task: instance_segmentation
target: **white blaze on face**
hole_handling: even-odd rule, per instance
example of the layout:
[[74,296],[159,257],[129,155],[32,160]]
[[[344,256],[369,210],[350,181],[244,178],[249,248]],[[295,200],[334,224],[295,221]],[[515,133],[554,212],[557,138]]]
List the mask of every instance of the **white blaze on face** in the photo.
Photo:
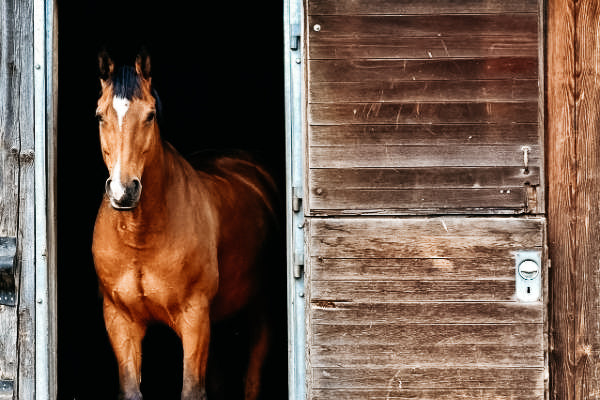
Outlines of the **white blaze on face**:
[[[121,179],[121,161],[119,157],[114,167],[111,175],[111,179],[110,188],[114,199],[119,200],[124,196],[125,192],[125,188],[122,184]],[[114,96],[113,101],[113,108],[117,114],[119,130],[122,131],[122,127],[124,118],[129,108],[130,101],[124,98]]]
[[120,159],[119,159],[115,165],[112,172],[110,186],[113,198],[116,200],[122,199],[125,194],[125,188],[121,182]]
[[125,115],[129,109],[130,101],[124,98],[114,96],[113,101],[113,107],[117,113],[119,130],[121,131],[122,130],[122,126]]

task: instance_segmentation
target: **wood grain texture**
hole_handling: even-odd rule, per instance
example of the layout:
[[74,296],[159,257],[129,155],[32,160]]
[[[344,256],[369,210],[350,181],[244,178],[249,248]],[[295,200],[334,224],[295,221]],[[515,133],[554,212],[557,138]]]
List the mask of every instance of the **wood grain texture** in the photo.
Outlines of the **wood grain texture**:
[[525,143],[531,145],[537,144],[539,136],[537,123],[521,124],[514,123],[506,124],[441,124],[426,123],[422,124],[400,125],[395,124],[327,125],[313,125],[309,127],[309,145],[313,146],[350,144],[359,145],[438,145],[447,146],[473,144],[477,145],[484,144],[509,144],[516,145]]
[[425,102],[476,102],[530,102],[538,100],[537,91],[538,81],[533,79],[522,80],[464,80],[448,81],[372,82],[336,82],[314,83],[309,86],[309,103],[362,103],[367,102],[374,103],[397,102],[401,103],[414,102],[418,103]]
[[368,326],[362,325],[346,325],[324,324],[322,325],[314,325],[312,331],[314,342],[323,345],[353,346],[360,345],[392,345],[416,347],[421,346],[440,346],[450,348],[455,345],[491,345],[500,343],[515,346],[520,345],[527,346],[542,345],[538,340],[543,326],[536,324],[429,324],[379,325]]
[[426,303],[421,302],[389,304],[353,303],[328,300],[310,304],[309,312],[312,324],[364,325],[368,327],[378,325],[403,324],[529,324],[533,321],[542,321],[544,313],[542,305],[537,303],[527,303],[507,302],[503,303],[475,302],[448,302]]
[[308,15],[367,15],[430,14],[434,13],[445,14],[473,14],[537,12],[539,4],[534,0],[489,0],[485,1],[475,0],[465,0],[458,2],[451,0],[373,0],[351,1],[327,0],[310,0],[308,4]]
[[[504,36],[509,35],[518,37],[525,36],[532,38],[537,37],[537,13],[502,14],[456,15],[448,15],[433,13],[429,15],[358,16],[354,15],[332,16],[309,16],[308,20],[309,36],[309,43],[317,42],[321,36],[334,37],[350,37],[375,35],[379,37],[391,35],[409,40],[415,37],[443,37],[462,36],[465,41],[474,36],[474,41],[480,36]],[[313,29],[318,24],[319,30]]]
[[[543,163],[540,154],[540,92],[539,60],[542,49],[539,10],[536,2],[450,2],[443,0],[417,2],[410,0],[341,1],[309,0],[307,4],[307,84],[308,153],[307,157],[309,194],[306,204],[309,215],[353,215],[504,214],[539,213],[545,205],[540,173]],[[537,174],[530,180],[511,187],[460,187],[455,190],[440,189],[434,182],[442,180],[430,173],[431,185],[409,188],[410,177],[405,183],[395,179],[396,187],[382,183],[382,187],[359,188],[340,188],[327,181],[313,178],[312,170],[332,168],[349,171],[368,168],[401,169],[437,167],[440,172],[449,167],[499,168],[495,180],[502,180],[501,168],[523,166],[523,147],[531,148],[529,165]],[[410,147],[430,143],[440,144],[440,148]],[[479,148],[461,146],[475,143],[492,146]],[[513,151],[500,145],[514,143]]]
[[457,123],[535,123],[538,118],[537,102],[498,102],[476,103],[470,102],[468,103],[354,103],[350,104],[342,103],[333,103],[327,104],[315,103],[308,105],[309,124],[319,125],[360,124],[388,124]]
[[[311,256],[307,267],[308,339],[308,356],[310,374],[309,399],[321,398],[345,388],[350,398],[429,398],[436,395],[449,398],[471,398],[478,395],[491,395],[501,390],[507,397],[515,389],[515,396],[526,395],[533,399],[543,399],[545,354],[543,302],[521,303],[515,300],[514,252],[519,249],[542,249],[544,237],[543,219],[441,217],[437,218],[313,218],[307,220],[308,251]],[[516,371],[521,371],[519,377],[508,377]]]
[[31,44],[32,40],[32,1],[7,1],[0,3],[0,19],[3,25],[0,35],[0,96],[2,103],[0,110],[0,236],[17,236],[17,264],[16,277],[18,293],[18,307],[0,306],[0,324],[2,331],[0,338],[0,379],[15,380],[15,398],[24,399],[33,399],[35,394],[34,369],[34,284],[35,280],[34,249],[34,223],[33,126],[33,57]]
[[309,82],[397,82],[404,81],[461,80],[470,79],[474,80],[491,79],[537,79],[538,75],[537,57],[497,57],[484,59],[458,59],[452,60],[442,59],[420,60],[379,59],[335,60],[309,60]]
[[[319,388],[341,388],[349,386],[361,388],[390,388],[394,390],[403,389],[464,389],[475,388],[480,389],[489,388],[518,389],[522,388],[537,389],[543,388],[543,382],[539,378],[542,372],[540,368],[455,368],[442,366],[435,368],[404,368],[400,367],[396,369],[387,368],[371,369],[365,368],[355,372],[348,368],[316,368],[317,373],[315,386]],[[399,382],[403,382],[401,389]]]
[[346,389],[317,389],[313,390],[312,400],[328,400],[342,398],[348,400],[412,400],[416,399],[425,400],[479,400],[483,399],[506,400],[539,399],[544,399],[544,388],[535,389],[522,388],[520,389],[492,388],[482,389],[465,388],[459,389],[401,389],[398,382],[392,383],[398,383],[398,387],[391,386],[389,389],[362,389],[358,388]]
[[[479,167],[508,166],[519,167],[523,166],[523,153],[520,145],[462,145],[446,146],[398,145],[342,145],[328,146],[311,146],[309,150],[309,167],[314,168],[406,168]],[[541,156],[539,146],[532,144],[529,156],[529,162],[534,165],[539,165]]]
[[505,268],[515,260],[508,250],[504,256],[469,258],[386,258],[382,259],[372,258],[325,258],[315,256],[311,258],[311,278],[313,282],[320,281],[342,281],[347,280],[384,281],[391,282],[409,280],[418,280],[422,282],[446,280],[459,281],[498,280],[505,280],[514,279],[514,271]]
[[311,281],[311,298],[316,302],[332,299],[339,301],[352,301],[362,303],[395,303],[407,301],[425,301],[429,302],[450,301],[480,301],[493,302],[500,301],[504,302],[513,300],[515,293],[515,279],[508,280],[448,281],[422,281],[418,280],[388,281],[361,280],[357,281],[348,279],[343,281]]
[[466,218],[452,217],[401,219],[386,219],[382,222],[379,218],[355,218],[318,219],[310,223],[310,241],[311,255],[326,258],[348,257],[353,258],[474,258],[483,256],[498,255],[506,256],[507,251],[541,248],[543,241],[543,230],[539,220],[535,219],[485,218]]
[[600,73],[600,38],[597,33],[600,19],[600,6],[597,1],[584,0],[576,3],[575,46],[575,125],[576,129],[575,142],[577,168],[576,175],[576,197],[574,205],[577,215],[577,223],[574,231],[577,245],[574,250],[576,262],[572,281],[575,287],[571,295],[574,299],[574,346],[574,369],[575,399],[588,399],[597,397],[600,392],[600,360],[594,352],[600,347],[600,316],[598,312],[600,305],[600,271],[597,266],[600,255],[600,247],[597,242],[600,237],[600,141],[600,88],[598,84],[598,77]]
[[468,38],[464,36],[424,37],[416,37],[406,38],[391,34],[387,35],[349,36],[332,36],[320,35],[317,40],[311,43],[308,55],[311,60],[326,59],[447,59],[509,57],[536,57],[538,48],[537,38],[530,37],[499,36],[480,36],[468,35]]
[[413,189],[322,189],[319,185],[311,195],[311,211],[313,215],[326,215],[332,212],[341,215],[364,215],[371,214],[412,215],[441,213],[454,214],[488,214],[493,210],[497,209],[497,213],[515,214],[525,212],[525,189],[521,187],[511,187],[480,189],[455,188],[451,189],[441,188]]
[[577,239],[577,226],[579,222],[577,212],[577,198],[579,190],[577,183],[577,168],[578,162],[576,137],[577,133],[576,116],[576,75],[575,32],[577,9],[575,1],[550,0],[547,4],[548,13],[547,56],[547,149],[548,169],[548,226],[549,256],[552,261],[550,281],[551,302],[550,307],[550,332],[552,332],[550,350],[550,368],[551,398],[557,400],[575,400],[575,388],[582,382],[575,382],[575,321],[579,313],[575,306],[575,292],[582,289],[575,286],[577,269],[580,265],[577,256],[577,248],[582,242]]
[[539,184],[539,168],[530,168],[527,174],[520,166],[499,168],[491,166],[489,167],[439,167],[405,168],[356,168],[352,169],[336,168],[317,168],[311,169],[309,178],[310,186],[316,188],[323,188],[332,187],[338,190],[345,189],[410,189],[443,188],[493,188],[522,187],[526,182],[535,185]]

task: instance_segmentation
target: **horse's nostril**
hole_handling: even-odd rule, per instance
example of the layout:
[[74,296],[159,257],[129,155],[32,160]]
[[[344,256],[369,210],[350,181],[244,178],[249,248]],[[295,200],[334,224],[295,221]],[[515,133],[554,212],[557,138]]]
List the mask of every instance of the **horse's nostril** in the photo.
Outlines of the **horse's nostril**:
[[132,199],[136,201],[138,200],[141,193],[141,183],[139,179],[137,178],[132,178],[131,182],[129,183],[127,192],[128,192]]
[[137,178],[133,178],[132,183],[132,185],[135,191],[139,191],[141,188],[141,183],[139,179]]
[[106,180],[105,186],[105,190],[106,194],[110,195],[111,191],[110,190],[111,183],[112,181],[110,178]]

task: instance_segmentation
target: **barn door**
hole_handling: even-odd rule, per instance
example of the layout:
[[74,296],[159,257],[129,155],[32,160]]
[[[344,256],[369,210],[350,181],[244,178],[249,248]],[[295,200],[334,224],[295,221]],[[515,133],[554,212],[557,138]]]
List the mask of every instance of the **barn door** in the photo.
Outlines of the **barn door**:
[[301,60],[306,74],[305,117],[305,183],[304,187],[307,399],[475,399],[492,398],[543,399],[547,390],[546,329],[546,265],[542,117],[542,10],[537,0],[501,1],[392,1],[306,0],[305,5],[305,53]]
[[48,189],[53,187],[48,177],[53,175],[52,163],[47,162],[54,136],[47,138],[47,131],[53,134],[53,61],[53,2],[40,0],[0,1],[0,97],[2,104],[0,111],[0,398],[26,400],[55,398],[52,385],[55,362],[53,355],[54,345],[52,324],[53,306],[52,275],[54,248],[48,245],[54,228],[47,221],[52,214],[52,207],[46,202],[53,197]]

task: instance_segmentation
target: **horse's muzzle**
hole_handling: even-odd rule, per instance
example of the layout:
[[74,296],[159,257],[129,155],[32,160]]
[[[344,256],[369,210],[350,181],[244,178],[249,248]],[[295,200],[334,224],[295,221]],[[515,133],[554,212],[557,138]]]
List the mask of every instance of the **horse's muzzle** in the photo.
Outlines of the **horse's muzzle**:
[[140,180],[134,177],[126,183],[118,183],[115,185],[111,178],[107,179],[105,186],[105,191],[109,198],[112,207],[117,210],[130,210],[135,208],[138,204],[140,199],[142,186]]

